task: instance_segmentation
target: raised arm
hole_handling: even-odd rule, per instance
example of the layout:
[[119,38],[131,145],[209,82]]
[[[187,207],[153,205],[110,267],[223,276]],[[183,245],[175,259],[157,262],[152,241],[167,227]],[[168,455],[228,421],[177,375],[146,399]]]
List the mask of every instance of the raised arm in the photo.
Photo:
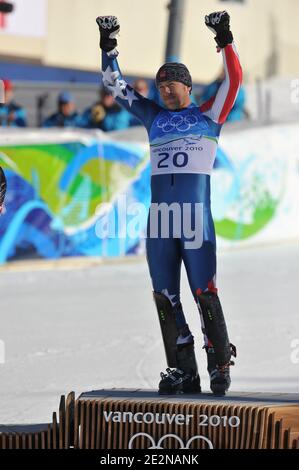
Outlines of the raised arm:
[[218,50],[222,51],[225,78],[220,86],[216,95],[200,106],[201,112],[217,123],[222,124],[224,123],[235,102],[237,96],[242,82],[242,71],[237,52],[233,40],[233,36],[230,30],[229,20],[230,18],[227,12],[223,11],[210,14],[205,19],[206,24],[216,35],[215,40],[218,46]]
[[119,104],[125,107],[131,113],[141,120],[147,129],[149,129],[155,117],[161,109],[155,102],[144,97],[138,93],[124,80],[119,67],[117,59],[118,54],[116,37],[120,28],[117,18],[114,16],[103,16],[96,19],[100,32],[100,46],[102,50],[102,74],[103,84],[112,94]]

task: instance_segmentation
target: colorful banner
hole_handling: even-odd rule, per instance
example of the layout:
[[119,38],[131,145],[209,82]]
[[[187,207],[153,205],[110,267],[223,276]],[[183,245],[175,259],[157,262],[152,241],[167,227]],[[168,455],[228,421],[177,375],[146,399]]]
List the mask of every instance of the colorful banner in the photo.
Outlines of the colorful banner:
[[220,167],[212,174],[212,208],[218,240],[218,246],[234,246],[283,241],[298,238],[299,234],[299,173],[298,124],[270,126],[226,133],[224,132],[220,139],[221,151],[226,156],[226,160],[222,159]]
[[[150,202],[150,170],[148,146],[143,144],[110,141],[103,133],[91,131],[41,130],[3,132],[0,137],[0,163],[6,174],[8,188],[5,213],[0,219],[0,263],[25,255],[53,258],[68,256],[117,256],[144,252],[144,241],[148,209]],[[299,238],[299,151],[297,146],[299,125],[293,124],[224,133],[217,154],[212,180],[212,209],[217,235],[218,246],[238,246]]]
[[113,238],[107,236],[101,237],[97,232],[97,223],[109,212],[113,211],[118,195],[125,195],[127,204],[132,204],[140,198],[149,207],[149,172],[147,148],[142,145],[113,142],[97,137],[94,132],[47,131],[25,132],[13,133],[9,145],[0,144],[0,163],[6,175],[8,191],[5,203],[6,207],[5,213],[0,220],[0,264],[15,256],[20,256],[27,252],[46,258],[58,258],[64,256],[116,256],[136,252],[139,245],[139,237]]

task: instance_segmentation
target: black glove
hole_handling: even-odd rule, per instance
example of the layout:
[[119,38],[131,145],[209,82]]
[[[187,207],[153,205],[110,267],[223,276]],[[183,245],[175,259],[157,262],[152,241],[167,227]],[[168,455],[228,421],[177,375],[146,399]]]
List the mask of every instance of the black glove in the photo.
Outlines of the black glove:
[[225,11],[215,12],[205,16],[205,24],[212,32],[216,34],[215,40],[217,44],[220,48],[223,48],[229,44],[233,43],[233,36],[230,30],[230,18],[229,14]]
[[115,38],[120,30],[120,26],[117,17],[113,16],[99,16],[96,20],[99,27],[100,33],[100,48],[108,53],[117,47],[117,41]]
[[1,167],[0,168],[0,208],[1,208],[4,202],[5,195],[6,191],[6,185],[7,187],[5,175]]

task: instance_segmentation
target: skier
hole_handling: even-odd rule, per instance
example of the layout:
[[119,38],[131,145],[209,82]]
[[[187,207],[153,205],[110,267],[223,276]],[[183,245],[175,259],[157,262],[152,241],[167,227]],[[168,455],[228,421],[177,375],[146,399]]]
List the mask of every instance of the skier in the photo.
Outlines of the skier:
[[[156,83],[165,107],[161,106],[137,93],[122,77],[117,60],[117,35],[120,28],[117,18],[113,16],[97,17],[100,34],[100,47],[102,51],[102,83],[125,108],[142,121],[148,132],[151,157],[151,186],[152,198],[148,221],[146,248],[148,264],[154,290],[153,294],[158,312],[168,366],[159,383],[159,394],[201,392],[200,380],[194,350],[194,339],[186,321],[180,300],[180,273],[182,260],[185,266],[191,290],[199,310],[210,377],[210,388],[215,395],[224,395],[230,385],[230,373],[231,357],[236,355],[236,349],[229,341],[226,325],[216,287],[216,239],[210,204],[210,176],[215,159],[220,131],[236,99],[242,80],[242,72],[230,29],[230,17],[226,11],[210,13],[205,19],[206,26],[214,32],[218,52],[222,50],[225,78],[215,97],[198,107],[191,102],[192,79],[186,66],[179,63],[167,63],[161,66],[156,75]],[[158,204],[170,207],[174,203],[184,210],[184,204],[189,204],[192,223],[196,222],[199,210],[202,218],[202,242],[199,247],[189,246],[186,242],[190,239],[182,231],[178,234],[175,219],[170,225],[168,238],[162,235],[163,217],[157,228],[153,214]]]

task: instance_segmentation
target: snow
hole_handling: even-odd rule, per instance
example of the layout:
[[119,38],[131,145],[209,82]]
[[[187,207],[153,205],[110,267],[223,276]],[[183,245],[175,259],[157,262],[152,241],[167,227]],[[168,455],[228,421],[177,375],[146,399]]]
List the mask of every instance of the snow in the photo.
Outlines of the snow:
[[[60,395],[75,390],[77,398],[81,392],[111,387],[156,389],[159,379],[159,374],[166,366],[158,319],[152,299],[150,279],[145,258],[138,258],[102,263],[91,262],[87,259],[79,262],[45,262],[40,270],[38,262],[21,263],[0,270],[1,284],[0,338],[5,344],[5,362],[0,364],[0,424],[45,423],[51,421],[52,412],[58,409]],[[299,334],[298,309],[295,297],[298,288],[299,270],[299,242],[242,249],[222,250],[218,255],[218,287],[232,342],[237,346],[238,354],[236,366],[232,368],[232,392],[299,392]],[[207,391],[209,387],[199,317],[184,273],[182,279],[182,302],[197,345],[196,349],[203,389]]]

